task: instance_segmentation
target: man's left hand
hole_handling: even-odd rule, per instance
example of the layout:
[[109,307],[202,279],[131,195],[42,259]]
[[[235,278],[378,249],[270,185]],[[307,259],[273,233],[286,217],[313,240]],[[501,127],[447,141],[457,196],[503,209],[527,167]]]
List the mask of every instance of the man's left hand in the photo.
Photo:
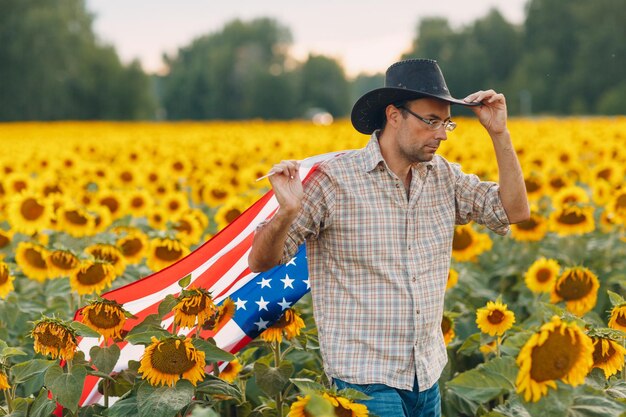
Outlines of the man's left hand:
[[470,102],[478,102],[482,105],[469,108],[477,115],[480,122],[491,135],[498,135],[506,132],[507,128],[507,112],[506,101],[504,95],[493,90],[482,91],[482,90],[467,96],[463,101]]

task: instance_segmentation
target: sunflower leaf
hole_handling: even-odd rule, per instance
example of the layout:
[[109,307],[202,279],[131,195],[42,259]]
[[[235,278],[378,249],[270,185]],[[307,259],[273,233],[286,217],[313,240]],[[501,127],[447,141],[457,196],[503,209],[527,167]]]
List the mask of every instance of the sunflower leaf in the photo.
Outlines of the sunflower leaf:
[[154,387],[147,383],[141,384],[137,392],[137,405],[139,417],[173,417],[184,407],[192,401],[194,393],[194,387],[188,380],[179,380],[174,387],[165,386],[159,387]]
[[167,314],[172,312],[173,307],[178,303],[178,301],[172,294],[168,294],[161,302],[158,307],[158,315],[161,319],[162,318]]
[[13,380],[14,384],[20,384],[45,372],[52,366],[58,362],[56,361],[41,359],[33,359],[15,365],[11,368],[11,372],[13,376]]
[[137,405],[137,397],[132,396],[130,397],[121,399],[114,404],[106,410],[106,416],[111,417],[136,417],[139,413]]
[[324,389],[323,385],[312,380],[307,378],[290,378],[290,380],[302,393],[307,394],[312,392],[319,391],[318,392]]
[[460,396],[480,404],[491,400],[495,398],[499,395],[514,390],[515,386],[514,382],[516,377],[517,369],[514,358],[508,357],[504,357],[494,359],[466,372],[463,372],[447,383],[447,387],[455,392]]
[[56,402],[48,398],[48,391],[45,389],[41,389],[38,396],[33,402],[30,408],[28,415],[30,417],[49,417],[56,408]]
[[223,380],[213,375],[207,374],[204,381],[197,385],[196,392],[206,394],[212,396],[218,395],[219,398],[236,400],[238,404],[243,404],[243,398],[242,393],[236,385],[230,384]]
[[191,282],[191,273],[180,280],[178,281],[178,285],[182,288],[186,288]]
[[202,339],[197,338],[193,338],[192,343],[195,348],[205,353],[205,361],[208,363],[212,362],[227,361],[232,361],[235,357],[234,355],[228,352],[221,349],[214,344]]
[[53,365],[47,370],[44,380],[45,384],[53,394],[54,398],[64,407],[74,412],[78,409],[78,405],[87,373],[85,367],[81,366],[73,366],[70,372],[65,373],[59,365]]
[[279,367],[271,367],[264,363],[258,362],[254,364],[254,373],[257,384],[262,391],[269,396],[272,397],[278,394],[287,384],[294,371],[294,365],[289,361],[283,361]]
[[108,374],[112,372],[119,358],[120,354],[120,349],[117,344],[113,344],[113,345],[106,347],[95,346],[90,349],[90,356],[93,364],[101,373]]
[[607,291],[611,305],[614,307],[626,303],[626,300],[620,295],[612,291],[608,290]]
[[81,322],[75,321],[70,322],[70,326],[79,336],[86,337],[99,338],[100,334],[96,331]]

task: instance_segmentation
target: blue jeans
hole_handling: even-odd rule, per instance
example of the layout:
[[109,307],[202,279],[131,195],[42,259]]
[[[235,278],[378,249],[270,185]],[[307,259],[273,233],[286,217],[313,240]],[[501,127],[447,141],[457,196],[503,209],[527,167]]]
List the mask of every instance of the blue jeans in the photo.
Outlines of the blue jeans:
[[398,389],[382,384],[354,384],[343,381],[339,379],[333,378],[333,382],[338,390],[346,388],[354,389],[372,397],[370,400],[358,401],[368,407],[369,413],[382,417],[441,417],[441,401],[438,384],[436,383],[430,388],[420,393],[417,380],[414,383],[413,390],[404,390]]

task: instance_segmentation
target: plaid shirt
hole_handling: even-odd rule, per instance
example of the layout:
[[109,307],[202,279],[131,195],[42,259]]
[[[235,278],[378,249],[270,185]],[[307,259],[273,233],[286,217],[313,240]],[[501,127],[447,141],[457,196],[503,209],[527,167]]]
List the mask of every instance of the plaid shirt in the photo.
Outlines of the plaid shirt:
[[300,244],[306,240],[312,298],[324,368],[328,376],[359,384],[381,383],[400,389],[412,389],[416,376],[421,391],[430,388],[438,379],[447,361],[447,354],[441,329],[445,289],[449,272],[454,226],[473,220],[500,234],[508,232],[508,220],[500,199],[497,183],[480,181],[477,176],[462,173],[459,166],[436,155],[431,162],[415,164],[412,168],[412,179],[408,195],[403,183],[387,166],[381,154],[375,132],[365,149],[353,151],[324,163],[314,172],[306,183],[302,210],[290,229],[283,255],[284,262],[291,258]]

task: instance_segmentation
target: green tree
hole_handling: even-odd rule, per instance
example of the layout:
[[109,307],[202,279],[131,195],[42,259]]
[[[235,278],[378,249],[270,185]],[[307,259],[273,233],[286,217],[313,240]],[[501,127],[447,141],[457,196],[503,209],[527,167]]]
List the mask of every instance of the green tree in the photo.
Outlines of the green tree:
[[329,112],[335,117],[342,117],[349,113],[350,109],[349,94],[349,84],[346,78],[342,67],[336,60],[325,56],[311,54],[303,64],[299,71],[300,75],[300,101],[301,105],[305,111],[312,108],[320,108]]

